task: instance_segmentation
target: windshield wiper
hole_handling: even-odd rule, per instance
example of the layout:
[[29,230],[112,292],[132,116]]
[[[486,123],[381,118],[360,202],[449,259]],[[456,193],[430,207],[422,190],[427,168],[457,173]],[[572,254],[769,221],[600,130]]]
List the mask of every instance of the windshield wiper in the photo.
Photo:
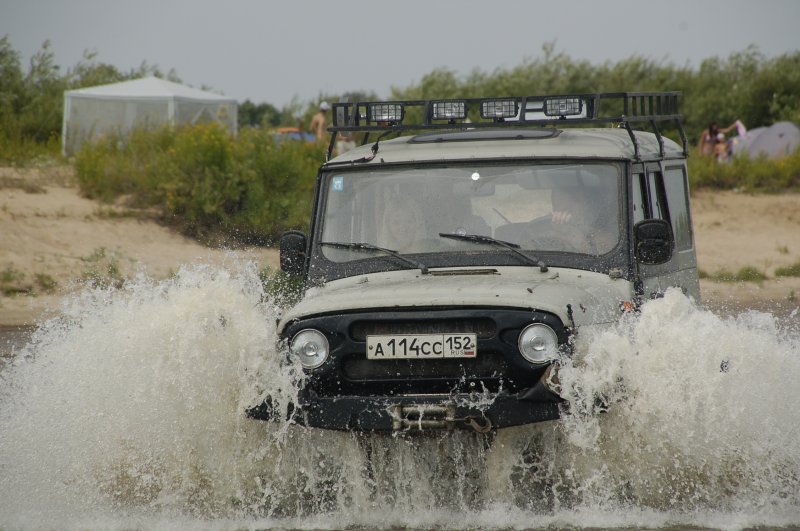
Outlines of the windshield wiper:
[[362,242],[352,242],[348,243],[342,242],[320,242],[319,245],[327,246],[337,248],[363,251],[380,252],[389,255],[398,259],[409,265],[419,268],[422,274],[429,274],[428,267],[423,263],[405,256],[394,250],[389,249]]
[[488,236],[472,234],[439,233],[440,237],[465,241],[481,244],[489,244],[505,248],[511,251],[516,255],[522,258],[528,264],[539,267],[541,272],[546,272],[547,270],[545,263],[534,256],[530,256],[520,251],[520,246],[517,244],[496,239]]

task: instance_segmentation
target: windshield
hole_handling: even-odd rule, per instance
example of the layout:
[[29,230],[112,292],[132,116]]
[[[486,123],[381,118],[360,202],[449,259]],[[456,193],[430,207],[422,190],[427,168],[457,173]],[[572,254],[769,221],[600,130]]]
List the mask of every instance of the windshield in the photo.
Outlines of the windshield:
[[[620,199],[621,165],[612,163],[583,164],[531,164],[379,169],[372,171],[337,171],[325,176],[321,242],[366,244],[403,254],[472,253],[477,251],[508,255],[509,251],[484,239],[446,238],[439,234],[480,235],[518,246],[520,251],[533,255],[544,252],[600,256],[615,248],[620,238]],[[365,254],[342,246],[323,245],[320,253],[331,262],[347,262],[365,259]]]

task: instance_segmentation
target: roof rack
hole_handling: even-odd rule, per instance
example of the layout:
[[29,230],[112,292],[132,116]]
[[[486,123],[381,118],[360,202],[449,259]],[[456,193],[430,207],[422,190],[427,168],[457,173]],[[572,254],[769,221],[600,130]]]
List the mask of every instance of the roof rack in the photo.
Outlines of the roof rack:
[[[379,139],[389,133],[443,129],[476,129],[483,128],[560,126],[583,124],[618,124],[626,129],[633,143],[635,159],[640,160],[639,147],[631,123],[648,123],[658,141],[660,156],[664,156],[663,137],[657,124],[661,122],[673,122],[680,134],[684,155],[688,155],[688,142],[680,118],[678,102],[681,91],[664,92],[625,92],[489,98],[410,100],[351,102],[333,103],[333,125],[327,129],[332,133],[328,149],[328,160],[330,160],[339,133],[364,132],[363,144],[367,143],[371,132],[381,133]],[[618,112],[621,103],[622,114],[602,111],[613,105]]]

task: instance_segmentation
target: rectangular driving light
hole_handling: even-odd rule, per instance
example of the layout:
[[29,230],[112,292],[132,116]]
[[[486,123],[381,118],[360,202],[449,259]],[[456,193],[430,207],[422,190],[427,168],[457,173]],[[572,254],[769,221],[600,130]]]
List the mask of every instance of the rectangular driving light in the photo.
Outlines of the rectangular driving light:
[[447,120],[466,119],[466,103],[463,101],[439,101],[432,103],[432,114],[431,118],[435,120]]
[[402,122],[404,115],[404,109],[402,104],[392,103],[374,103],[367,106],[367,121],[373,123],[386,122],[394,124],[397,124]]
[[486,100],[481,102],[481,117],[485,119],[499,119],[512,118],[518,116],[519,106],[518,101],[514,99],[504,99],[502,100]]
[[561,117],[581,115],[583,111],[583,102],[582,98],[572,97],[566,98],[548,98],[544,100],[543,112],[546,116],[553,117]]

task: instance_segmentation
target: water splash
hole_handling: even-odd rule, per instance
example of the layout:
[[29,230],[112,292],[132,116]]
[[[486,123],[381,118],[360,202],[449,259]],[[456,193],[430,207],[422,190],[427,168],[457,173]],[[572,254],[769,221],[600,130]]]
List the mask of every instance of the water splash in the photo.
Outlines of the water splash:
[[680,514],[742,513],[772,517],[780,513],[796,524],[800,515],[800,409],[794,406],[800,402],[800,334],[796,322],[784,328],[770,314],[750,312],[724,319],[695,306],[676,290],[644,306],[641,316],[629,316],[612,329],[581,339],[576,359],[566,363],[559,375],[573,412],[559,422],[559,442],[547,439],[533,453],[550,468],[540,476],[552,493],[552,504],[557,507],[598,506],[670,511]]
[[205,266],[183,269],[171,280],[158,283],[141,276],[121,289],[92,289],[67,302],[63,317],[43,324],[4,375],[0,437],[0,474],[4,479],[0,488],[0,516],[51,514],[57,519],[115,508],[144,507],[212,514],[227,513],[227,505],[241,489],[238,481],[250,466],[242,456],[248,449],[247,437],[255,434],[242,412],[269,392],[268,386],[291,382],[274,354],[276,309],[267,304],[253,264],[233,271]]
[[284,411],[296,396],[299,372],[275,345],[278,309],[265,295],[254,264],[233,264],[226,268],[199,266],[182,268],[174,278],[159,282],[141,276],[118,290],[90,289],[65,303],[63,317],[41,324],[30,342],[0,374],[0,527],[117,528],[220,528],[263,527],[336,529],[350,527],[534,528],[552,526],[657,526],[696,525],[736,529],[756,525],[800,525],[800,392],[800,332],[794,318],[783,324],[767,313],[748,312],[727,319],[698,308],[674,291],[608,330],[580,335],[577,356],[564,364],[560,376],[572,413],[557,422],[504,430],[490,438],[463,432],[409,438],[329,432],[248,419],[246,410],[270,395]]

